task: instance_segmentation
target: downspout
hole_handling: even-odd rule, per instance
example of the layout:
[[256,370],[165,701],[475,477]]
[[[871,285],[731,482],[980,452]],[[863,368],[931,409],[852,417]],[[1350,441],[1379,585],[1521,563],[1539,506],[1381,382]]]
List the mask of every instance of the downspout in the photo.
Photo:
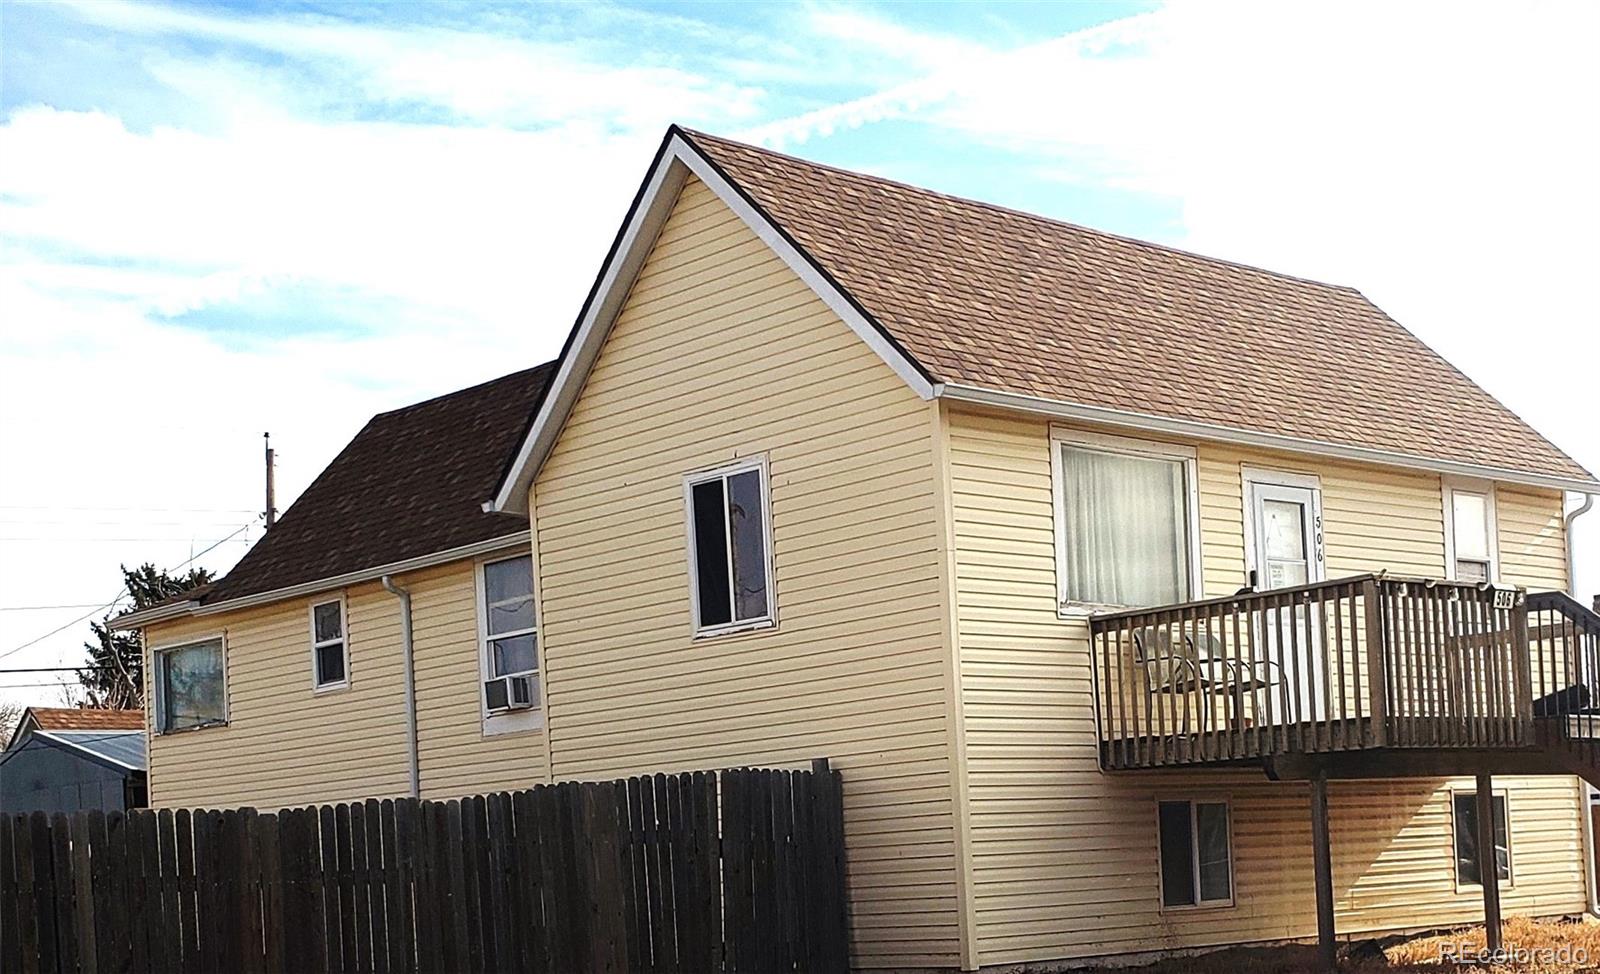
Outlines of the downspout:
[[396,584],[391,576],[385,574],[380,581],[385,590],[399,599],[401,610],[401,635],[403,644],[405,713],[408,750],[410,797],[420,798],[420,774],[417,727],[411,595],[408,589]]
[[[1595,799],[1595,789],[1589,783],[1579,780],[1579,792],[1582,799],[1580,809],[1584,842],[1583,853],[1589,897],[1589,909],[1591,914],[1600,914],[1600,876],[1596,876],[1595,861],[1596,842],[1600,839],[1596,834],[1593,811]],[[1590,510],[1594,506],[1595,494],[1586,493],[1582,504],[1564,516],[1564,537],[1567,560],[1568,590],[1571,596],[1582,601],[1579,595],[1575,572],[1576,564],[1574,553],[1572,527],[1576,519]]]
[[1564,520],[1565,539],[1567,559],[1568,588],[1570,595],[1581,602],[1582,600],[1578,593],[1575,572],[1575,559],[1573,551],[1573,542],[1572,529],[1574,521],[1580,516],[1588,512],[1594,505],[1595,495],[1591,493],[1585,493],[1582,505],[1565,515]]

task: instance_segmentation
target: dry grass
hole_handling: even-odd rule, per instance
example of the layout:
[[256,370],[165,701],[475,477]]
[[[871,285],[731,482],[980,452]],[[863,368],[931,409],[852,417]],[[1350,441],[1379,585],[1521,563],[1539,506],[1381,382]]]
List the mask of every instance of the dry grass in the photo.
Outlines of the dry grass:
[[[1465,959],[1466,953],[1482,949],[1484,938],[1482,925],[1459,928],[1440,934],[1414,938],[1395,938],[1351,944],[1345,951],[1338,970],[1347,974],[1537,974],[1576,974],[1600,971],[1600,923],[1590,919],[1540,920],[1512,917],[1503,926],[1504,949],[1518,952],[1499,962],[1480,962],[1477,958]],[[1292,946],[1231,948],[1199,956],[1175,958],[1138,968],[1104,969],[1100,974],[1314,974],[1318,972],[1316,949],[1312,946]],[[1464,959],[1450,959],[1453,952]]]

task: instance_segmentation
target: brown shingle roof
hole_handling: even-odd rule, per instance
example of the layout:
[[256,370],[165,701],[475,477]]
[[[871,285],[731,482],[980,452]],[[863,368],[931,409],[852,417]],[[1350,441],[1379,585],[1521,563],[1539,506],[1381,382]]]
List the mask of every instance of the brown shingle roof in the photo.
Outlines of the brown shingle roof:
[[201,598],[202,603],[222,602],[425,556],[525,530],[527,519],[481,511],[482,498],[492,495],[506,459],[543,392],[552,368],[546,364],[372,418],[239,563]]
[[144,726],[143,711],[138,709],[110,710],[106,709],[29,707],[27,712],[42,730],[142,730]]
[[696,132],[683,134],[743,193],[806,252],[934,380],[1059,401],[1442,460],[1590,481],[1593,476],[1353,289],[1307,281],[822,165]]

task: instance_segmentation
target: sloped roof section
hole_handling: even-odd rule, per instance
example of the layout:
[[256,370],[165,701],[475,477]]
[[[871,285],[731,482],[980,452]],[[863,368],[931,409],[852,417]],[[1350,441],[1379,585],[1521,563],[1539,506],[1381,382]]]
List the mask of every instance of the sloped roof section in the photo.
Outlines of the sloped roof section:
[[144,730],[143,710],[136,709],[50,708],[44,707],[30,707],[27,711],[39,729],[49,731],[81,731]]
[[526,517],[482,512],[482,500],[494,490],[505,462],[545,388],[552,366],[548,363],[434,399],[375,416],[224,578],[199,597],[202,604],[213,604],[388,565],[514,534],[527,528]]
[[145,737],[142,728],[137,731],[41,731],[44,737],[61,742],[80,749],[111,763],[133,770],[143,770],[147,768]]
[[687,130],[683,136],[768,219],[793,240],[892,340],[937,381],[1078,405],[1448,462],[1592,483],[1596,478],[1352,288],[1323,284],[1197,255],[808,161]]

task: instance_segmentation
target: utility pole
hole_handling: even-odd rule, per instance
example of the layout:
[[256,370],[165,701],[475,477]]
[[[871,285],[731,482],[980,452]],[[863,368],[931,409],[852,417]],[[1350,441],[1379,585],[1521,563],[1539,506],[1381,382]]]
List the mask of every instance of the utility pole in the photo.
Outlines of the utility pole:
[[270,432],[263,433],[265,445],[265,509],[264,513],[265,525],[268,529],[275,524],[277,512],[275,505],[275,466],[274,451],[270,444]]

